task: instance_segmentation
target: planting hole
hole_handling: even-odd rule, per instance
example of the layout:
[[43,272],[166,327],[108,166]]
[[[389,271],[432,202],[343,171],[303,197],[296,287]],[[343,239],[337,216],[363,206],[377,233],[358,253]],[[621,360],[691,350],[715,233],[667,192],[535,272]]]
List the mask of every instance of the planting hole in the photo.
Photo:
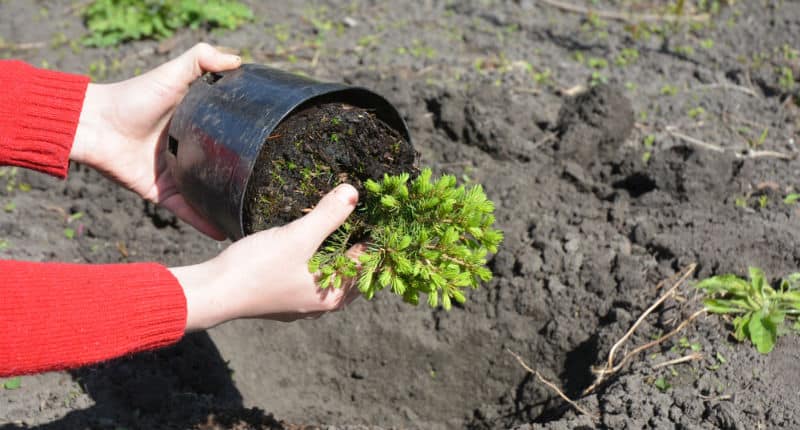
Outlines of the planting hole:
[[624,189],[629,193],[631,197],[636,198],[655,189],[656,185],[655,181],[648,176],[642,173],[635,173],[613,184],[614,187]]

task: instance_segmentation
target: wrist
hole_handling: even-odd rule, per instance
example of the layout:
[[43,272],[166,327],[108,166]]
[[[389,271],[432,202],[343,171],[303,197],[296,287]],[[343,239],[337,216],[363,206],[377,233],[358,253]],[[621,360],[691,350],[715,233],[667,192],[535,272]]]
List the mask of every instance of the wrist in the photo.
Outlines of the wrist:
[[108,105],[105,99],[105,85],[89,83],[87,87],[73,143],[69,156],[70,160],[95,167],[99,158],[97,153],[99,145],[103,140],[101,133],[103,126],[103,112],[108,109]]
[[184,293],[187,309],[187,318],[185,332],[190,332],[208,329],[220,324],[232,318],[224,287],[217,277],[218,271],[213,266],[213,260],[200,264],[168,269],[178,281]]

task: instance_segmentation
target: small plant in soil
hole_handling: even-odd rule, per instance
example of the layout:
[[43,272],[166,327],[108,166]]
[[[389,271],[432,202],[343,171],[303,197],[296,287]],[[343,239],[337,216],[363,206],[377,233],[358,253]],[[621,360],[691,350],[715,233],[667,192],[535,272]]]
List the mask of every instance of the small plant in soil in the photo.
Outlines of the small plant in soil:
[[126,41],[150,38],[162,39],[169,37],[177,30],[184,27],[197,28],[201,26],[218,27],[233,29],[253,18],[252,12],[246,5],[233,0],[94,0],[81,12],[90,32],[84,39],[84,44],[91,46],[114,46]]
[[776,288],[771,287],[767,281],[762,270],[750,267],[749,272],[749,281],[732,274],[716,276],[704,280],[697,284],[697,288],[703,290],[708,296],[704,302],[706,309],[714,313],[733,315],[734,337],[741,342],[749,338],[760,353],[768,353],[773,349],[778,336],[786,332],[786,325],[792,323],[792,330],[800,330],[800,273],[793,273],[782,280]]
[[[465,302],[464,288],[475,288],[493,276],[486,266],[487,254],[496,252],[504,235],[494,227],[494,206],[480,185],[460,185],[454,176],[444,175],[435,179],[431,169],[416,169],[416,153],[408,142],[373,113],[351,106],[333,103],[324,103],[301,108],[277,127],[260,153],[245,196],[244,224],[246,232],[250,233],[290,221],[309,211],[326,192],[343,182],[350,183],[360,191],[359,205],[346,223],[329,237],[309,262],[309,271],[319,273],[320,288],[340,288],[346,280],[354,278],[360,291],[369,300],[380,290],[388,289],[410,303],[417,304],[422,294],[426,295],[428,304],[450,309],[453,302]],[[356,262],[344,254],[354,243],[364,243],[367,247]]]

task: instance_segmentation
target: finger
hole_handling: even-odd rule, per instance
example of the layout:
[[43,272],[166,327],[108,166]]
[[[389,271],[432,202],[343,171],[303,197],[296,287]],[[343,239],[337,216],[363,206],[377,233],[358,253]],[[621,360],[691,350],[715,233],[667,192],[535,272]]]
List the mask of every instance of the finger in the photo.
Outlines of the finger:
[[202,233],[216,240],[221,241],[226,240],[226,235],[220,231],[188,205],[182,195],[178,194],[173,194],[160,202],[160,206],[164,207],[174,213],[178,218],[191,225]]
[[360,267],[360,263],[359,258],[361,255],[367,251],[367,245],[363,243],[358,243],[351,246],[345,253],[346,256],[356,262],[358,267]]
[[192,48],[197,50],[195,58],[199,67],[202,71],[215,72],[220,72],[234,69],[240,66],[242,61],[240,56],[226,53],[205,43],[201,43]]
[[206,71],[215,72],[219,72],[234,69],[241,65],[241,57],[221,52],[207,43],[199,43],[178,57],[162,65],[155,70],[161,76],[173,79],[180,76],[183,83],[187,85],[199,77]]
[[309,255],[318,249],[322,242],[342,224],[352,212],[358,200],[358,194],[355,188],[348,184],[341,184],[322,198],[315,208],[305,216],[286,226],[290,232],[298,237],[298,244],[303,248],[302,250]]

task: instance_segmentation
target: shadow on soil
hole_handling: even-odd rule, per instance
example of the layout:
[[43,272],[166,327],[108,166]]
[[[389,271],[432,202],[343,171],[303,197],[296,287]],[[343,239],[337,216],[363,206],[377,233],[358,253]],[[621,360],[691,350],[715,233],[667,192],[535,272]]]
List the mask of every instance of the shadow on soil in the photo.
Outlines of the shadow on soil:
[[[174,346],[153,352],[149,352],[70,372],[89,396],[95,401],[95,405],[87,409],[70,412],[59,420],[31,428],[39,429],[106,428],[201,428],[206,429],[225,428],[245,424],[247,428],[266,429],[283,429],[282,425],[270,415],[257,408],[249,409],[244,407],[241,395],[231,379],[231,370],[206,332],[190,334]],[[11,425],[2,427],[7,430],[29,428]]]

